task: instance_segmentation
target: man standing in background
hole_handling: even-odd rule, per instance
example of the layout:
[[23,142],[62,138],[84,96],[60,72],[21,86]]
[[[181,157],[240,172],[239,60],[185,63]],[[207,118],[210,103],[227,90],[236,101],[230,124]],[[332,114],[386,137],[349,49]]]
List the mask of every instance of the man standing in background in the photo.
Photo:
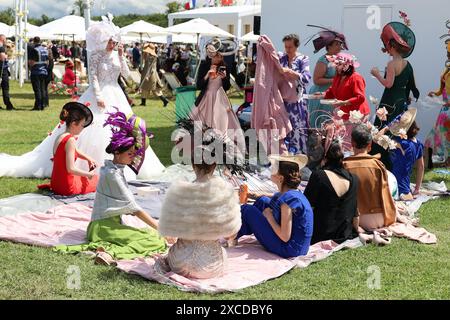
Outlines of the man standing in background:
[[46,91],[46,82],[48,75],[48,65],[49,61],[48,50],[47,48],[41,45],[39,36],[33,39],[34,45],[34,50],[30,50],[29,63],[31,70],[31,81],[33,89],[35,96],[35,102],[33,110],[43,110],[45,105]]
[[9,77],[10,75],[8,63],[8,57],[6,53],[6,47],[5,49],[6,41],[6,36],[0,33],[0,68],[1,68],[0,72],[1,90],[2,88],[3,101],[5,105],[7,110],[13,110],[14,108],[10,100],[9,91]]

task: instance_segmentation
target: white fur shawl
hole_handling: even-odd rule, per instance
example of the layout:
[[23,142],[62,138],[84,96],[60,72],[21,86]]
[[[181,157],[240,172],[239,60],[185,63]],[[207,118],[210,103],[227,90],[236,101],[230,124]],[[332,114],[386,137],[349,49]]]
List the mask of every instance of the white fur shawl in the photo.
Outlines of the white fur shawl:
[[206,183],[196,183],[181,181],[174,183],[169,189],[162,207],[158,230],[162,236],[176,237],[189,240],[217,240],[222,237],[228,237],[239,231],[241,224],[241,217],[239,201],[238,197],[233,188],[230,184],[219,177],[214,177]]

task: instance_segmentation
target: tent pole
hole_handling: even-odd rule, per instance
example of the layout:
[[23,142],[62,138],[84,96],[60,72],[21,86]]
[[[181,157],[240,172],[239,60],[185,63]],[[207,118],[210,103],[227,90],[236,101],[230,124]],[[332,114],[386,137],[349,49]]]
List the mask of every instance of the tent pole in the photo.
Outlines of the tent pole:
[[197,33],[197,64],[194,79],[194,83],[196,84],[198,83],[196,83],[199,70],[200,62],[201,62],[200,59],[201,58],[200,54],[199,39],[200,35],[201,34]]
[[[73,66],[73,70],[75,78],[74,87],[75,88],[77,88],[77,83],[76,66],[76,57],[72,57],[74,63]],[[73,44],[74,46],[75,44],[75,34],[72,34]],[[75,90],[74,94],[76,94],[77,91]],[[74,48],[74,53],[75,51],[75,46]]]

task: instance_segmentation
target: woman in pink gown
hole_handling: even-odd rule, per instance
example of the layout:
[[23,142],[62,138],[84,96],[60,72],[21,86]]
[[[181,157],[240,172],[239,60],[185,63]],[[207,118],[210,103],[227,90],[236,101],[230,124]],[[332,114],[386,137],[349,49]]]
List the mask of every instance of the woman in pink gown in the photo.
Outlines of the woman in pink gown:
[[197,99],[193,110],[190,115],[191,120],[201,121],[204,126],[214,129],[229,137],[236,141],[243,136],[242,130],[238,119],[225,92],[230,88],[230,68],[224,62],[222,48],[216,49],[210,44],[207,48],[208,57],[201,63],[196,83],[198,88],[201,92]]

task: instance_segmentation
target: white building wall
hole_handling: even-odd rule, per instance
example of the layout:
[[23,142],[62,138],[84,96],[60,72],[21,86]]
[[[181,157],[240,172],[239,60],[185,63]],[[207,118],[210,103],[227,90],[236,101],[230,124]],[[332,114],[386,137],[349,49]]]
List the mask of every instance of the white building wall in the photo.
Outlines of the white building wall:
[[[450,0],[409,1],[405,0],[305,0],[262,0],[262,20],[261,33],[269,36],[279,50],[282,50],[282,37],[289,33],[298,33],[302,40],[315,33],[319,29],[307,27],[307,23],[325,26],[344,32],[348,40],[349,51],[357,56],[361,64],[359,71],[366,79],[368,95],[381,97],[383,89],[376,79],[370,75],[370,69],[375,66],[384,69],[389,57],[381,52],[382,44],[380,37],[382,27],[389,21],[401,21],[398,14],[399,10],[406,12],[411,20],[412,28],[416,35],[417,43],[415,51],[409,59],[415,71],[417,85],[421,93],[422,98],[426,96],[428,92],[437,88],[439,84],[439,76],[443,69],[446,58],[446,53],[443,41],[439,37],[448,32],[445,26],[445,21],[450,18]],[[305,54],[309,55],[312,71],[317,60],[324,51],[314,55],[312,41],[305,47],[303,42],[299,50]],[[373,12],[368,10],[369,6],[380,6],[380,24],[370,31],[368,23],[371,27]]]

